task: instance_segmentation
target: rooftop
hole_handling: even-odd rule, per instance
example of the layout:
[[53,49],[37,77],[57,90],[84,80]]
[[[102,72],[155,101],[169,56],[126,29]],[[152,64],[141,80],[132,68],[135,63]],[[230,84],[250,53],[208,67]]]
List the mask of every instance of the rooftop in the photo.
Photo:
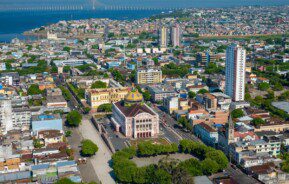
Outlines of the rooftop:
[[156,115],[156,113],[151,110],[147,105],[143,104],[144,105],[140,104],[131,104],[133,105],[129,106],[128,107],[123,105],[122,102],[118,102],[114,104],[116,105],[116,106],[125,116],[129,117],[133,117],[140,113],[144,112],[148,113],[152,115]]
[[41,115],[32,116],[32,121],[41,121],[48,120],[61,119],[60,114],[56,114],[50,115],[43,114]]

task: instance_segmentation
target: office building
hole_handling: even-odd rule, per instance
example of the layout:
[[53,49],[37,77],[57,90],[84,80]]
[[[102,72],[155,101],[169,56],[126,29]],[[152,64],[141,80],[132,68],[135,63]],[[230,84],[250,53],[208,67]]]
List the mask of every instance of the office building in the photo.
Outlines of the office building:
[[245,88],[245,81],[246,53],[245,49],[237,45],[233,44],[227,48],[226,55],[226,80],[225,93],[230,96],[233,100],[234,101],[242,101],[244,100]]

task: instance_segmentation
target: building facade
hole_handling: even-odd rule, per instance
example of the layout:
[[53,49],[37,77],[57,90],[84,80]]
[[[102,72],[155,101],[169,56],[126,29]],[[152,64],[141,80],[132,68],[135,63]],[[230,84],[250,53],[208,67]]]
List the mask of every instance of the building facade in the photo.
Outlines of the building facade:
[[110,103],[114,103],[123,100],[128,93],[129,92],[129,88],[125,87],[120,87],[122,88],[115,88],[97,89],[87,89],[86,92],[86,99],[87,103],[91,106],[91,108],[97,109],[100,105]]
[[171,42],[174,48],[175,47],[180,47],[181,45],[181,38],[182,32],[180,26],[177,24],[171,28]]
[[117,132],[122,132],[126,137],[133,138],[142,138],[157,137],[159,133],[159,117],[157,113],[143,102],[143,98],[141,94],[136,90],[131,91],[126,97],[124,101],[113,103],[112,116],[111,120]]
[[226,83],[225,90],[226,94],[232,97],[233,101],[244,101],[245,89],[245,78],[246,58],[246,50],[243,48],[237,45],[233,44],[227,48],[226,55]]
[[164,26],[163,25],[159,31],[159,43],[160,47],[165,48],[167,47],[168,43],[168,31],[167,27]]
[[0,118],[1,130],[2,134],[6,134],[8,131],[15,130],[28,130],[30,127],[31,113],[28,107],[21,106],[17,107],[14,107],[11,99],[1,99],[0,102]]
[[139,84],[152,84],[161,83],[162,81],[162,71],[158,69],[144,69],[142,70],[138,70],[137,72],[137,76],[136,80],[137,79],[136,83]]

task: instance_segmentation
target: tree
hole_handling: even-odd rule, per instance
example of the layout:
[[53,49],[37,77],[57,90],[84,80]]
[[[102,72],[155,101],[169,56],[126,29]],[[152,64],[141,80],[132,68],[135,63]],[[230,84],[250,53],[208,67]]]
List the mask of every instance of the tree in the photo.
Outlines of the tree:
[[273,90],[278,91],[282,91],[284,89],[283,85],[278,82],[274,84],[273,89]]
[[193,129],[192,125],[190,123],[185,117],[181,117],[178,121],[178,124],[182,125],[182,127],[190,131]]
[[151,95],[149,91],[146,91],[142,92],[143,97],[145,101],[150,101],[151,99]]
[[258,84],[258,89],[262,91],[265,91],[269,89],[270,87],[270,85],[268,83],[264,82]]
[[158,58],[155,57],[151,59],[154,61],[154,65],[158,66],[159,65],[159,61]]
[[188,94],[189,98],[192,99],[196,97],[196,93],[192,91],[189,91]]
[[289,99],[289,91],[285,91],[285,92],[281,94],[278,98],[280,100],[285,100]]
[[31,84],[27,91],[27,94],[30,95],[35,95],[40,94],[43,92],[38,88],[40,87],[36,84]]
[[63,49],[63,51],[70,52],[71,48],[67,46],[66,45]]
[[254,118],[252,121],[252,122],[254,126],[258,126],[263,124],[266,122],[261,118]]
[[64,66],[63,68],[63,72],[65,72],[65,73],[69,72],[71,67],[69,66]]
[[177,166],[181,168],[182,168],[187,171],[190,175],[195,176],[199,176],[203,175],[203,171],[202,170],[200,161],[194,158],[192,158],[187,160],[186,160],[182,162]]
[[107,88],[107,84],[104,82],[100,81],[96,81],[91,85],[91,89],[105,88]]
[[203,94],[208,93],[208,90],[204,89],[200,89],[197,93],[199,94]]
[[65,130],[65,137],[70,137],[72,135],[72,131],[71,130],[67,130],[66,132]]
[[57,73],[58,72],[58,68],[56,66],[52,66],[51,71],[49,72],[53,73]]
[[83,107],[84,114],[88,114],[90,112],[91,108],[89,107],[85,107],[84,109]]
[[89,156],[89,157],[93,155],[95,155],[95,154],[98,150],[98,146],[90,140],[86,139],[87,140],[84,140],[80,143],[82,144],[81,147],[81,154],[84,156]]
[[154,176],[155,182],[155,183],[162,184],[167,184],[172,183],[172,177],[169,173],[162,169],[157,169],[155,172]]
[[112,112],[112,104],[108,103],[107,104],[103,104],[98,107],[97,110],[99,112]]
[[250,93],[245,93],[245,100],[249,102],[252,100]]
[[244,116],[244,111],[243,113],[242,109],[236,109],[231,112],[232,118],[239,118],[243,116]]
[[217,172],[219,168],[219,166],[217,162],[216,161],[209,158],[207,158],[201,162],[201,166],[204,174],[206,175],[210,175]]
[[74,110],[72,111],[67,114],[66,121],[68,126],[77,127],[78,127],[82,119],[82,116],[78,111]]
[[222,170],[226,168],[227,168],[229,162],[226,156],[222,151],[218,150],[213,150],[215,151],[211,151],[206,154],[206,158],[209,158],[215,161],[216,161],[219,166],[218,170]]
[[34,139],[33,142],[34,147],[37,148],[42,148],[44,146],[39,139]]
[[63,178],[59,180],[54,184],[76,184],[76,183],[72,181],[68,178]]

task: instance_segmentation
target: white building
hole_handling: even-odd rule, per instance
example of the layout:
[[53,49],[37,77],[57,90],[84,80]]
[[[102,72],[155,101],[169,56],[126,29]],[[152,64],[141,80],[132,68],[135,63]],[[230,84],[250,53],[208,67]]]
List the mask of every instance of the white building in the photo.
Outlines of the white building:
[[0,102],[0,118],[1,132],[4,134],[11,130],[25,130],[30,128],[31,113],[29,109],[24,107],[13,107],[12,104],[12,100],[10,99],[1,99]]
[[235,44],[233,44],[227,48],[226,55],[226,80],[225,93],[231,97],[232,97],[233,101],[244,101],[245,89],[245,75],[246,51],[245,49]]
[[164,98],[163,102],[164,104],[164,106],[167,112],[169,112],[171,114],[176,110],[178,110],[179,104],[179,98],[174,96],[169,96],[171,97]]
[[177,24],[171,28],[171,42],[173,46],[174,47],[178,47],[176,46],[180,47],[181,45],[181,29],[179,25]]

